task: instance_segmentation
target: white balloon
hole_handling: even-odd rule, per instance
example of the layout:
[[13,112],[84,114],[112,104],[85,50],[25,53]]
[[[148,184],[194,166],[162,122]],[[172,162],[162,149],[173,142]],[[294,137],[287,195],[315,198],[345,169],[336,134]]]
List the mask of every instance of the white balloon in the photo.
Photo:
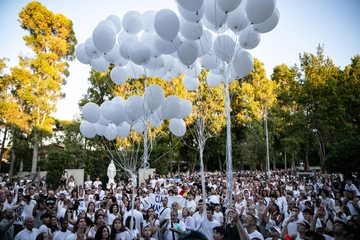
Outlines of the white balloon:
[[154,115],[156,115],[158,119],[163,120],[164,118],[162,114],[161,107],[159,107],[156,111]]
[[83,43],[81,43],[77,45],[75,51],[76,56],[79,62],[80,62],[84,64],[89,64],[93,61],[92,60],[86,53],[85,48],[85,44]]
[[200,74],[202,69],[201,66],[200,61],[194,61],[196,62],[192,65],[194,66],[184,68],[184,70],[188,76],[192,77],[193,78],[197,78]]
[[181,17],[179,18],[180,22],[180,32],[183,37],[189,40],[196,40],[200,39],[201,36],[203,31],[203,25],[200,23],[194,22],[190,22]]
[[119,96],[114,97],[111,101],[112,103],[116,103],[125,104],[126,101],[121,97]]
[[105,133],[107,129],[107,126],[106,126],[99,124],[95,124],[96,130],[96,134],[100,136],[104,136]]
[[109,111],[109,107],[111,106],[112,102],[108,100],[107,100],[103,102],[100,107],[102,116],[106,119],[110,120]]
[[263,22],[269,18],[272,14],[274,11],[276,3],[276,0],[250,0],[252,1],[247,1],[245,9],[246,9],[246,14],[251,23],[256,24]]
[[117,28],[113,22],[109,20],[103,20],[99,22],[98,25],[106,25],[110,27],[114,32],[115,34],[119,33],[117,32]]
[[185,120],[179,119],[171,119],[169,124],[169,128],[172,133],[176,136],[181,137],[186,133],[186,125],[184,121]]
[[197,11],[192,12],[185,9],[179,5],[177,5],[178,10],[181,16],[185,19],[191,22],[199,22],[203,17],[205,12],[204,10],[204,6],[202,7]]
[[137,121],[133,126],[132,124],[132,129],[136,132],[140,134],[143,133],[143,132],[145,128],[144,122],[141,120]]
[[246,51],[240,51],[234,59],[233,64],[234,71],[238,74],[239,78],[242,78],[248,75],[251,71],[253,69],[254,61],[252,56],[251,53],[250,53]]
[[209,72],[207,76],[207,82],[209,86],[209,87],[213,88],[216,87],[221,84],[222,80],[222,76],[220,75],[216,75],[211,72]]
[[217,0],[217,5],[223,12],[228,13],[233,11],[239,6],[242,1],[243,0]]
[[141,77],[144,73],[144,68],[141,66],[135,64],[131,62],[125,67],[125,68],[128,74],[129,77],[130,75],[130,78],[136,79]]
[[170,41],[165,40],[160,37],[161,36],[156,35],[154,38],[154,46],[156,50],[160,53],[165,54],[171,54],[175,52],[180,47],[181,43],[181,41],[179,37],[176,37],[174,40]]
[[142,29],[142,16],[139,12],[135,11],[128,11],[123,17],[123,30],[130,34],[138,34]]
[[151,33],[155,31],[154,26],[154,19],[157,11],[149,10],[142,14],[142,23],[143,29],[146,33],[147,32]]
[[161,68],[157,70],[151,72],[152,76],[155,77],[161,78],[166,75],[167,71],[166,72],[164,68]]
[[212,34],[207,30],[203,30],[203,34],[202,35],[198,41],[199,47],[199,52],[198,57],[200,57],[204,56],[204,55],[209,53],[212,49],[213,42],[212,38]]
[[261,35],[261,34],[256,31],[251,27],[253,26],[249,26],[240,32],[239,40],[239,44],[245,49],[254,49],[260,43]]
[[[139,40],[148,46],[150,48],[151,52],[151,57],[155,57],[153,58],[159,57],[161,56],[161,52],[160,54],[156,49],[154,45],[155,37],[158,35],[155,33],[148,33],[144,32]],[[142,36],[145,35],[144,37]]]
[[226,74],[227,64],[225,62],[221,61],[218,67],[215,68],[210,70],[210,72],[216,75],[221,75]]
[[101,58],[93,59],[91,65],[95,71],[96,70],[98,72],[103,72],[107,71],[109,67],[109,63],[102,57]]
[[253,28],[258,32],[261,33],[265,33],[269,32],[274,29],[277,25],[279,21],[280,15],[279,11],[276,7],[272,15],[266,20],[265,21],[258,24],[253,24]]
[[150,84],[145,90],[144,95],[144,99],[149,109],[153,111],[160,107],[164,100],[164,91],[159,85],[155,84]]
[[90,102],[84,105],[82,110],[82,114],[85,119],[86,120],[91,123],[97,123],[97,122],[100,118],[101,112],[99,106],[94,103]]
[[210,69],[214,69],[218,67],[221,61],[216,55],[211,54],[207,54],[201,57],[201,63],[204,68],[210,70]]
[[113,24],[114,22],[114,24],[116,28],[116,33],[119,33],[121,31],[122,27],[122,23],[120,18],[116,15],[110,15],[105,19],[111,21]]
[[241,77],[240,78],[239,74],[236,73],[233,67],[233,65],[232,65],[229,70],[230,70],[230,76],[234,79],[240,79]]
[[107,129],[104,135],[106,139],[108,139],[110,141],[114,140],[116,138],[118,131],[118,129],[116,125],[110,123],[107,127]]
[[181,76],[184,72],[184,71],[182,67],[179,63],[179,61],[177,61],[177,62],[173,68],[170,72],[173,77],[177,76]]
[[210,1],[208,6],[205,12],[205,18],[213,25],[218,28],[222,26],[226,23],[227,19],[227,14],[220,9],[217,5],[215,1]]
[[118,136],[122,138],[126,138],[129,135],[130,131],[130,125],[126,122],[122,123],[119,127],[118,125]]
[[120,43],[120,55],[125,59],[130,59],[130,49],[132,45],[133,44],[137,41],[133,40],[135,39],[130,38],[126,39]]
[[134,42],[131,46],[129,51],[130,59],[136,64],[141,66],[145,64],[150,60],[151,54],[150,48],[145,44],[141,42],[137,41],[139,42]]
[[107,126],[110,122],[111,121],[105,118],[101,115],[100,118],[97,123],[100,125]]
[[100,52],[95,46],[92,37],[89,37],[85,42],[85,51],[87,55],[90,59],[94,59],[99,58],[104,55],[102,54],[104,53]]
[[163,9],[156,13],[154,20],[154,27],[156,32],[161,38],[165,40],[170,41],[174,40],[179,32],[180,24],[178,17],[172,10],[168,9]]
[[118,67],[115,67],[111,70],[110,75],[111,80],[116,84],[118,84],[120,85],[126,82],[128,74],[126,70],[124,68],[120,67],[116,66]]
[[82,123],[81,121],[80,127],[80,131],[84,137],[91,138],[95,137],[96,133],[96,129],[97,130],[95,125],[94,124],[87,121],[83,121]]
[[[125,59],[120,55],[120,58],[119,60],[114,63],[115,66],[124,67],[128,64],[129,60]],[[120,54],[120,50],[119,49],[119,54]]]
[[101,25],[96,26],[92,34],[92,37],[94,45],[99,51],[103,53],[107,53],[111,51],[111,50],[114,46],[116,41],[116,35],[112,28],[107,25],[103,24]]
[[164,99],[164,100],[161,106],[161,112],[164,120],[165,119],[170,119],[174,118],[179,115],[181,110],[180,105],[181,101],[180,101],[179,97],[172,95]]
[[235,47],[235,43],[233,39],[228,35],[220,35],[215,39],[213,48],[216,56],[223,61],[229,62],[232,58],[234,53]]
[[175,64],[175,59],[172,57],[168,55],[163,55],[162,57],[164,60],[164,64],[163,69],[166,71],[170,71],[174,68]]
[[179,115],[175,117],[178,119],[182,119],[187,117],[191,114],[192,110],[192,105],[190,101],[186,99],[181,99],[181,106],[180,104],[181,111]]
[[152,119],[150,121],[150,125],[155,128],[156,128],[162,125],[163,121],[163,120],[156,121]]
[[150,71],[150,73],[152,73],[157,70],[161,69],[164,65],[164,58],[161,56],[154,58],[150,58],[149,62],[148,62],[144,65],[146,69],[149,69]]
[[198,11],[203,5],[204,4],[204,0],[176,0],[177,4],[181,6],[183,8],[187,10],[187,11],[194,12]]
[[187,66],[193,64],[196,60],[198,55],[199,49],[198,43],[195,41],[184,40],[184,41],[181,45],[178,50],[178,55],[180,62]]
[[234,33],[238,33],[243,30],[248,26],[250,25],[250,22],[246,16],[244,7],[241,6],[236,9],[228,14],[228,18],[226,24],[230,30],[231,29]]
[[143,101],[141,97],[139,96],[130,96],[127,100],[125,106],[125,110],[129,119],[134,121],[140,118],[143,112]]
[[130,38],[134,40],[135,41],[139,41],[139,39],[138,35],[135,34],[135,35],[130,34],[127,32],[123,30],[123,32],[122,30],[118,36],[118,42],[120,46],[122,42],[123,41]]
[[199,79],[197,78],[193,78],[186,75],[185,75],[183,79],[182,78],[182,83],[185,89],[187,89],[189,91],[194,91],[198,88],[199,84]]
[[119,44],[115,43],[114,47],[113,48],[110,52],[105,54],[104,56],[105,60],[109,62],[110,63],[114,64],[120,61],[122,57],[121,58],[120,52],[120,48]]
[[117,102],[113,102],[111,106],[109,108],[109,113],[110,119],[113,123],[118,124],[119,124],[125,121],[127,117],[127,115],[125,111],[124,106],[123,104]]

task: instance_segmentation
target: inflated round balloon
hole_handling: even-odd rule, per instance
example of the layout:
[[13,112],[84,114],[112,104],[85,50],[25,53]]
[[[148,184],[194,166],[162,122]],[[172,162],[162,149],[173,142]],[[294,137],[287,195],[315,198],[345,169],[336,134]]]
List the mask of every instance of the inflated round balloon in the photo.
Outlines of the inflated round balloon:
[[266,20],[265,21],[258,24],[253,24],[253,28],[258,32],[261,33],[265,33],[269,32],[274,29],[277,25],[279,21],[280,14],[278,9],[276,8],[271,16]]
[[221,62],[221,61],[216,55],[212,54],[207,54],[201,57],[201,64],[204,68],[209,70],[217,68]]
[[161,112],[164,120],[165,119],[170,119],[174,118],[180,114],[181,110],[180,106],[181,102],[178,96],[171,95],[164,99],[164,100],[161,106]]
[[[139,40],[148,46],[150,48],[151,52],[151,56],[152,58],[156,58],[161,56],[161,52],[160,54],[156,49],[154,45],[155,37],[158,35],[155,33],[148,33],[144,32]],[[145,35],[144,37],[142,36]]]
[[177,4],[179,5],[186,10],[191,12],[195,12],[199,10],[203,5],[204,4],[204,0],[176,0]]
[[119,124],[125,121],[127,117],[124,107],[123,103],[113,102],[111,106],[109,108],[109,114],[111,122],[112,122],[115,124]]
[[105,133],[107,129],[107,124],[106,126],[99,124],[95,124],[96,130],[96,134],[100,136],[104,136]]
[[103,53],[101,52],[95,47],[92,37],[89,37],[85,42],[85,51],[87,55],[90,59],[94,59],[99,58],[103,56]]
[[243,30],[248,26],[250,25],[250,22],[246,16],[245,12],[245,8],[241,6],[238,7],[238,8],[228,14],[228,18],[226,24],[230,30],[231,29],[236,34]]
[[221,60],[224,61],[229,62],[232,58],[234,53],[235,47],[235,43],[233,39],[228,35],[220,35],[215,39],[213,48],[216,56]]
[[109,111],[109,107],[111,106],[112,102],[108,100],[107,100],[103,102],[100,107],[101,111],[101,115],[106,119],[110,120]]
[[109,67],[109,63],[102,57],[101,58],[93,59],[92,63],[91,64],[92,68],[98,72],[103,72],[107,71]]
[[120,61],[122,57],[121,58],[120,52],[120,48],[119,44],[115,43],[114,47],[113,48],[110,52],[105,54],[104,57],[107,62],[114,64]]
[[95,137],[97,131],[95,130],[97,130],[95,125],[94,124],[87,121],[83,121],[82,123],[81,121],[80,127],[80,131],[84,137],[91,138]]
[[142,98],[139,96],[130,96],[127,100],[125,106],[125,110],[129,119],[134,121],[138,119],[142,116],[143,110],[144,107]]
[[125,68],[125,69],[130,77],[131,78],[136,79],[141,77],[144,73],[144,68],[141,66],[135,64],[131,62],[129,62],[129,63]]
[[163,78],[161,77],[165,76],[168,71],[167,72],[164,68],[160,68],[160,69],[153,71],[150,72],[150,74],[154,77]]
[[85,44],[83,43],[81,43],[77,45],[75,50],[75,54],[78,60],[79,61],[84,64],[89,64],[93,61],[92,60],[89,56],[88,57],[85,51]]
[[209,72],[206,79],[207,80],[207,84],[212,88],[216,87],[222,83],[222,76],[220,75],[216,75],[211,72]]
[[204,6],[199,9],[198,11],[192,12],[185,9],[179,5],[177,5],[178,10],[181,16],[185,19],[191,22],[199,22],[203,17],[205,12],[204,10]]
[[122,138],[126,138],[129,135],[130,131],[130,125],[126,122],[122,123],[119,127],[118,125],[118,136]]
[[100,125],[107,126],[110,122],[111,121],[105,118],[101,115],[99,121],[97,123]]
[[175,64],[173,68],[170,72],[170,73],[173,77],[177,77],[181,76],[184,72],[183,68],[182,67],[179,63],[179,61],[178,59],[175,63]]
[[116,103],[125,104],[126,101],[121,97],[119,96],[114,97],[111,101],[112,103]]
[[157,51],[162,54],[171,54],[175,52],[180,46],[181,45],[181,41],[179,37],[177,37],[172,41],[167,41],[156,35],[154,38],[154,46]]
[[197,22],[190,22],[181,17],[179,18],[180,22],[180,32],[183,37],[189,40],[199,40],[202,35],[203,30],[203,26],[201,23]]
[[225,62],[221,61],[218,67],[215,68],[210,70],[209,72],[210,72],[216,75],[221,75],[225,74],[225,72],[227,68],[227,64]]
[[234,71],[238,74],[239,78],[242,78],[248,75],[252,70],[254,65],[254,61],[252,56],[249,52],[245,51],[239,51],[236,57],[234,57],[233,65]]
[[234,11],[240,4],[243,1],[241,0],[217,0],[216,2],[218,7],[224,12],[227,13]]
[[216,1],[211,1],[210,0],[209,5],[205,12],[205,18],[213,25],[218,28],[222,26],[226,23],[227,19],[227,14],[220,9],[215,2]]
[[82,114],[85,119],[86,120],[91,123],[97,123],[100,118],[101,112],[99,106],[94,103],[90,102],[84,105],[82,110]]
[[120,55],[120,59],[116,62],[114,64],[115,66],[124,67],[128,64],[129,60],[125,59]]
[[198,57],[201,57],[205,55],[206,54],[210,53],[210,51],[212,51],[213,40],[212,39],[212,34],[207,30],[203,30],[203,31],[202,35],[198,41],[199,47],[199,52]]
[[133,40],[135,39],[129,38],[125,40],[120,43],[120,55],[125,59],[129,59],[130,61],[130,49],[132,45],[133,44],[137,41]]
[[199,46],[197,42],[196,41],[184,40],[184,41],[180,46],[178,50],[178,55],[180,62],[187,66],[191,65],[192,64],[196,61],[198,54],[199,50]]
[[116,34],[120,32],[122,28],[122,23],[120,18],[116,15],[111,15],[107,17],[106,20],[108,20],[112,22],[112,24],[113,22],[116,28]]
[[194,91],[198,88],[199,84],[199,79],[197,78],[193,78],[186,75],[185,75],[183,79],[182,78],[182,83],[185,89],[187,89],[189,91]]
[[181,137],[186,133],[186,125],[183,119],[171,119],[169,124],[169,128],[172,133],[176,136]]
[[142,23],[142,16],[139,12],[135,11],[128,11],[123,17],[122,23],[123,23],[123,30],[130,34],[138,34],[142,29],[143,28]]
[[160,57],[152,58],[148,61],[150,62],[148,62],[144,65],[146,69],[149,69],[150,71],[150,73],[152,73],[157,70],[161,69],[164,65],[164,58],[162,56],[158,56]]
[[123,68],[118,66],[116,67],[115,67],[111,70],[110,75],[111,80],[116,84],[118,84],[120,85],[126,82],[128,74],[126,70]]
[[239,41],[240,46],[241,46],[245,49],[254,49],[260,43],[261,35],[261,34],[254,30],[252,26],[248,26],[247,28],[240,32]]
[[164,91],[159,85],[155,84],[152,84],[147,87],[146,88],[144,94],[144,99],[149,109],[153,111],[160,107],[164,100]]
[[245,8],[247,17],[251,23],[256,24],[263,22],[269,18],[271,16],[275,9],[276,4],[276,0],[265,0],[267,1],[261,0],[250,0],[252,1],[247,1],[246,6]]
[[163,121],[163,120],[156,121],[152,119],[150,121],[150,125],[155,128],[156,128],[162,125]]
[[117,28],[113,22],[109,20],[103,20],[99,22],[98,25],[106,25],[110,27],[114,32],[115,34],[119,33],[117,32]]
[[150,60],[151,56],[151,52],[149,47],[145,44],[141,42],[137,41],[132,44],[129,51],[130,58],[134,64],[141,65],[141,66],[145,64]]
[[182,119],[187,117],[191,114],[192,110],[192,105],[190,101],[186,99],[181,99],[181,106],[180,104],[181,111],[179,115],[175,117],[178,119]]
[[158,119],[163,120],[164,118],[162,114],[161,107],[159,107],[156,111],[154,115],[156,115]]
[[107,129],[104,135],[106,139],[108,139],[110,141],[114,140],[116,138],[118,131],[118,129],[116,125],[110,123],[107,127]]
[[135,34],[135,35],[130,34],[127,32],[123,30],[123,31],[120,32],[118,36],[118,42],[120,46],[121,44],[124,40],[125,40],[130,38],[134,40],[135,41],[139,41],[139,39],[138,35]]
[[164,63],[163,69],[166,71],[170,71],[174,68],[175,64],[175,59],[172,57],[168,55],[163,55]]
[[116,34],[110,26],[103,24],[101,25],[96,26],[92,34],[92,37],[94,45],[99,51],[103,53],[107,53],[111,51],[111,50],[114,46],[116,41]]
[[134,124],[132,125],[132,129],[136,132],[140,134],[143,133],[143,132],[145,128],[144,122],[141,120],[138,121]]
[[193,77],[191,78],[196,78],[200,75],[201,71],[202,70],[200,61],[195,61],[195,63],[190,67],[191,66],[184,68],[184,70],[188,76]]
[[154,25],[154,19],[157,11],[149,10],[142,14],[142,22],[143,30],[150,33],[155,32]]
[[163,9],[156,13],[154,20],[154,27],[157,34],[163,39],[167,41],[171,41],[175,39],[178,34],[180,27],[180,23],[177,15],[172,10],[168,9]]
[[241,77],[240,78],[239,74],[236,73],[233,67],[233,65],[229,68],[230,76],[234,79],[240,79]]

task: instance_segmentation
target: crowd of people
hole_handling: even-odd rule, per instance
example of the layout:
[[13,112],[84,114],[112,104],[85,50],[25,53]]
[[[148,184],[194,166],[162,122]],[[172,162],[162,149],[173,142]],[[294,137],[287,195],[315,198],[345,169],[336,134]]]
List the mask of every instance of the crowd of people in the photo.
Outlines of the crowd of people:
[[[92,179],[88,176],[83,184],[78,185],[72,175],[68,178],[61,176],[57,189],[47,188],[45,181],[34,184],[31,180],[19,178],[10,183],[7,175],[1,176],[0,205],[0,240],[30,240],[34,239],[73,240],[83,239],[142,240],[213,239],[219,240],[276,239],[360,239],[360,209],[358,181],[355,175],[334,174],[318,171],[307,177],[299,177],[298,173],[276,170],[267,175],[259,171],[242,171],[233,173],[232,184],[227,184],[225,172],[205,172],[205,179],[201,179],[199,172],[178,174],[175,179],[154,173],[149,176],[145,183],[135,184],[131,178],[127,181],[120,181],[106,185],[100,181],[99,177]],[[155,195],[160,199],[161,207],[156,207],[150,202]],[[227,186],[231,186],[232,199],[227,199]]]

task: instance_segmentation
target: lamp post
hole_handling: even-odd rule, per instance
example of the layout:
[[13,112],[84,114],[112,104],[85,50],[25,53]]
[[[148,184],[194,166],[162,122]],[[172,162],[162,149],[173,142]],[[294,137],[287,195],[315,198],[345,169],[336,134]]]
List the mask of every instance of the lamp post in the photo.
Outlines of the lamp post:
[[266,170],[267,178],[270,178],[270,166],[269,149],[269,143],[268,134],[267,117],[267,102],[266,104],[264,116],[265,125],[266,139]]

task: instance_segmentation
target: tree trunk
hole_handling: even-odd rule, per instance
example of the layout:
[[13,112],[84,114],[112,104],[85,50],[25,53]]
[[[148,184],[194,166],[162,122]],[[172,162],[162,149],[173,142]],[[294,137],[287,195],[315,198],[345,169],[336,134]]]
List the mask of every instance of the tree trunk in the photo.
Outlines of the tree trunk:
[[35,173],[37,171],[37,167],[38,151],[38,134],[35,130],[34,134],[33,147],[33,151],[32,164],[31,173]]
[[284,157],[284,159],[285,165],[284,167],[286,172],[287,168],[287,155],[285,150]]
[[222,165],[221,160],[219,152],[217,155],[218,155],[218,161],[219,167],[219,171],[222,172]]
[[9,177],[11,183],[13,176],[13,172],[15,160],[15,150],[14,145],[11,150],[11,161],[9,169]]
[[1,146],[0,155],[0,171],[1,169],[2,160],[5,148],[5,143],[8,130],[7,126],[6,128],[5,126],[5,130],[3,134],[3,138]]
[[309,166],[309,162],[308,160],[309,158],[308,153],[308,149],[306,149],[305,152],[306,156],[305,154],[305,159],[304,170],[306,171],[310,171],[308,170]]
[[317,137],[319,144],[319,150],[318,152],[320,160],[320,165],[323,173],[325,171],[324,166],[324,161],[326,153],[325,149],[325,145],[321,134],[319,130],[317,130],[316,133],[317,133]]

